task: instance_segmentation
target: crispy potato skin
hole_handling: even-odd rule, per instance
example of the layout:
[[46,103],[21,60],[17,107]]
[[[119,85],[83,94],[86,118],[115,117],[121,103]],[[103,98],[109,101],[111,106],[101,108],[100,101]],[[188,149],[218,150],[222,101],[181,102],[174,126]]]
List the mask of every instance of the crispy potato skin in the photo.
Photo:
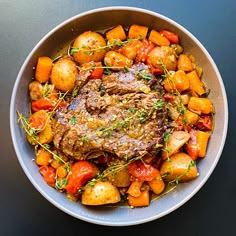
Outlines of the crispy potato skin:
[[78,75],[78,71],[76,65],[76,64],[70,57],[66,56],[57,61],[54,65],[52,69],[51,76],[51,82],[55,87],[57,89],[60,91],[64,92],[71,91],[73,90],[75,81]]
[[72,47],[80,49],[79,50],[79,51],[73,55],[75,61],[79,63],[80,64],[86,63],[92,61],[97,62],[102,60],[104,56],[106,51],[103,49],[98,49],[101,47],[107,46],[104,38],[98,33],[90,31],[86,31],[78,36],[75,40]]

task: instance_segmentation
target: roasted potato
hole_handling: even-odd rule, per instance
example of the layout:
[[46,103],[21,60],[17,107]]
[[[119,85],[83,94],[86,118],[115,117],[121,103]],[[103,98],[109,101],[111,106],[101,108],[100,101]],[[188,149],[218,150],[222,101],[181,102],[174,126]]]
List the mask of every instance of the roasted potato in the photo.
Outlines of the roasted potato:
[[108,180],[114,185],[118,187],[126,187],[130,185],[130,175],[127,169],[128,168],[125,168],[121,169],[122,170],[116,172],[109,175],[108,176]]
[[168,159],[164,161],[160,169],[160,173],[167,182],[173,181],[186,182],[191,180],[197,177],[198,175],[198,171],[196,166],[191,157],[185,153],[181,152],[174,154]]
[[120,194],[118,190],[111,182],[107,181],[103,181],[97,180],[94,185],[91,185],[87,184],[82,194],[81,199],[82,204],[87,205],[99,205],[115,203],[119,202],[121,199]]
[[164,145],[164,149],[166,149],[166,150],[162,152],[162,155],[163,159],[167,159],[169,157],[173,154],[178,152],[181,147],[189,140],[190,136],[190,134],[188,132],[184,131],[174,131],[171,135],[167,142]]
[[105,54],[104,61],[105,65],[111,67],[111,69],[116,71],[123,70],[124,70],[124,67],[131,67],[133,63],[133,60],[128,59],[128,58],[120,53],[119,53],[115,51],[110,51]]
[[78,52],[74,53],[73,56],[76,62],[80,64],[86,63],[92,61],[97,62],[102,60],[104,56],[106,51],[103,47],[107,45],[104,38],[99,33],[91,31],[86,31],[78,36],[75,40],[72,47],[78,50]]
[[162,62],[165,66],[167,70],[176,70],[177,65],[177,61],[174,50],[169,46],[160,46],[162,47],[156,46],[158,47],[153,48],[148,57],[148,60],[154,68],[158,69],[163,70],[161,63]]
[[30,99],[34,101],[40,99],[42,97],[43,93],[43,85],[39,82],[36,80],[32,81],[29,85],[29,91]]
[[54,65],[52,69],[51,76],[50,81],[51,79],[51,83],[55,86],[55,88],[62,92],[72,91],[74,87],[75,83],[75,81],[78,75],[78,71],[76,65],[76,64],[70,57],[66,56],[58,60]]

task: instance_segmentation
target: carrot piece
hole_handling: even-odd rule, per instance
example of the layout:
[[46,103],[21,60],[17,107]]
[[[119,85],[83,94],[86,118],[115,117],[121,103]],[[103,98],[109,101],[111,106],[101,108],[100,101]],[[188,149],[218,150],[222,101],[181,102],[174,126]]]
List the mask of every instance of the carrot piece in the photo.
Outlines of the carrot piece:
[[159,194],[164,190],[165,186],[165,184],[159,172],[158,173],[155,179],[152,180],[147,182],[151,188],[152,190],[155,194]]
[[138,197],[133,197],[132,195],[128,195],[128,201],[129,205],[135,207],[139,207],[148,206],[150,202],[149,199],[149,192],[148,190],[144,190],[140,193],[142,194]]
[[200,78],[197,73],[196,70],[194,70],[188,73],[187,74],[187,75],[189,79],[190,86],[189,87],[196,92],[201,96],[202,95],[206,92],[204,86],[204,85],[200,79]]
[[155,30],[151,30],[150,34],[148,39],[152,42],[159,46],[168,46],[170,45],[170,41],[164,36],[157,31]]
[[51,72],[53,65],[52,59],[48,57],[44,56],[40,57],[39,56],[38,61],[36,67],[35,75],[35,79],[41,83],[44,83],[48,81],[50,77]]
[[181,92],[188,89],[189,87],[189,79],[186,75],[186,74],[183,70],[179,70],[170,78],[166,78],[164,81],[164,87],[167,92],[176,91],[177,89],[177,91]]
[[127,191],[128,194],[134,197],[139,197],[141,194],[141,190],[140,190],[144,181],[138,179],[134,181],[130,184],[130,185]]
[[211,100],[207,98],[191,97],[189,102],[188,105],[188,109],[190,109],[190,110],[200,114],[208,114],[212,112],[213,112],[213,105]]
[[192,62],[189,57],[185,54],[180,54],[178,60],[177,64],[177,68],[180,70],[182,70],[186,72],[189,72],[193,70],[193,66]]
[[178,35],[170,31],[166,30],[161,30],[160,33],[167,38],[170,42],[175,44],[179,44],[179,39]]
[[148,31],[148,27],[134,24],[129,28],[128,37],[129,38],[138,38],[142,37],[140,38],[145,39],[147,35]]
[[51,161],[53,156],[52,155],[51,153],[47,151],[43,148],[41,147],[38,151],[36,155],[36,164],[40,166],[49,165],[50,161]]
[[205,157],[208,143],[210,137],[210,133],[198,130],[196,132],[196,139],[199,150],[198,156],[201,158]]
[[199,115],[195,114],[197,113],[192,112],[187,109],[186,108],[184,115],[184,117],[189,125],[193,125],[198,121],[199,117]]
[[116,27],[106,32],[106,37],[108,41],[116,39],[125,40],[126,38],[126,34],[123,27],[121,25],[117,25]]
[[131,42],[127,44],[123,47],[120,49],[120,53],[127,57],[128,59],[133,60],[135,59],[137,55],[139,50],[143,47],[143,43],[139,40],[132,40]]

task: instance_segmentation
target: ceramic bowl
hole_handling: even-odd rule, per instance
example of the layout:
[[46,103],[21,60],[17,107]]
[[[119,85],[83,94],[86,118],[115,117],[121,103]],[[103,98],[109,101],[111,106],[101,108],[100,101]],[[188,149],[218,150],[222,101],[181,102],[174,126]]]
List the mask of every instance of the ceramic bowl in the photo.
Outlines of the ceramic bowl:
[[[179,24],[168,18],[160,14],[142,9],[130,7],[107,7],[93,10],[79,14],[65,21],[56,27],[41,39],[28,56],[22,66],[17,77],[12,94],[10,112],[10,124],[12,139],[17,157],[25,173],[31,182],[40,193],[50,202],[58,208],[72,216],[81,220],[95,224],[111,226],[122,226],[135,225],[156,220],[176,210],[193,197],[206,182],[212,173],[217,164],[222,152],[226,137],[228,120],[228,110],[226,93],[221,76],[212,58],[204,47],[192,34]],[[151,202],[149,207],[138,208],[132,209],[128,207],[92,207],[84,206],[77,202],[68,201],[65,195],[46,185],[43,179],[39,173],[37,165],[32,160],[34,157],[34,151],[27,141],[24,133],[17,121],[17,110],[27,115],[29,111],[28,88],[29,81],[34,77],[34,69],[38,57],[44,55],[50,56],[58,51],[71,41],[79,34],[87,30],[102,30],[120,24],[127,27],[133,24],[137,24],[144,25],[156,30],[167,29],[176,33],[180,36],[181,43],[188,54],[192,54],[203,69],[204,73],[202,78],[207,87],[211,89],[210,97],[213,101],[215,106],[215,129],[208,146],[207,154],[204,160],[200,161],[198,165],[199,177],[193,181],[183,184],[178,185],[174,190],[157,200]]]

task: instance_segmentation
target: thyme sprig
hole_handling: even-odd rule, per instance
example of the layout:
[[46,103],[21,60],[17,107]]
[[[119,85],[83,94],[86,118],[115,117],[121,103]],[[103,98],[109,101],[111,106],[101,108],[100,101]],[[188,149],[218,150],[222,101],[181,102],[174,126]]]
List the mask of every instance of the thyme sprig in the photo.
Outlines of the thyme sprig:
[[70,54],[72,55],[79,52],[79,51],[83,51],[83,53],[89,55],[93,55],[96,51],[107,50],[111,50],[114,46],[121,47],[127,45],[127,44],[132,42],[134,40],[140,40],[139,38],[135,39],[131,39],[129,38],[128,40],[122,41],[118,39],[112,41],[112,43],[110,43],[105,46],[99,46],[95,48],[90,48],[86,45],[82,45],[79,49],[79,47],[70,47]]

